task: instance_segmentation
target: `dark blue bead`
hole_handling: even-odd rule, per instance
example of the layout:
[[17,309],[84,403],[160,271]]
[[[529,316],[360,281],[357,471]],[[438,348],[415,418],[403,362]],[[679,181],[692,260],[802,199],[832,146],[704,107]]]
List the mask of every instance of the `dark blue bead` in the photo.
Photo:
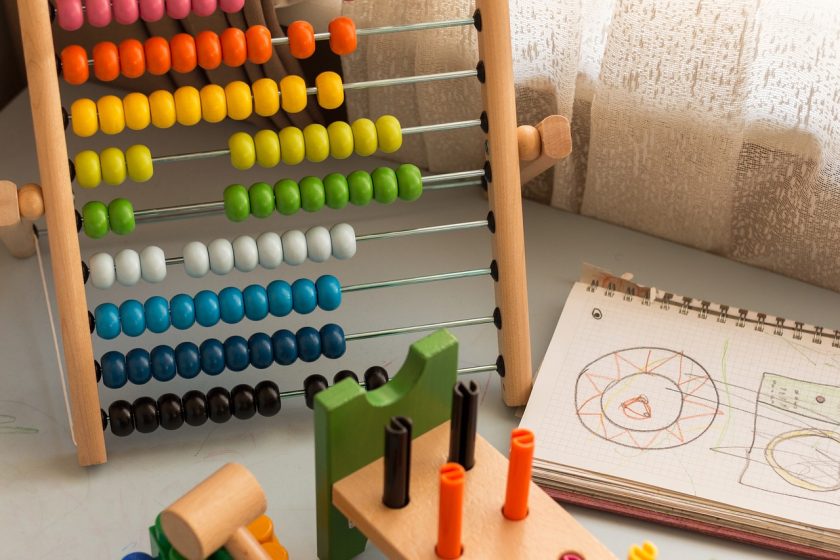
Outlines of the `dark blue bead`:
[[101,357],[102,379],[104,386],[112,389],[121,388],[127,383],[125,357],[122,353],[115,351],[109,351]]
[[286,329],[282,329],[274,333],[271,338],[274,360],[280,365],[289,365],[295,362],[298,358],[297,341],[294,333]]
[[321,341],[319,332],[315,329],[311,327],[303,327],[297,331],[296,337],[298,349],[298,355],[301,360],[305,362],[312,362],[318,359],[321,354]]
[[154,296],[145,301],[144,307],[146,322],[146,326],[148,330],[154,333],[162,333],[169,329],[170,325],[169,306],[169,302],[164,298],[160,296]]
[[292,312],[292,294],[291,287],[287,282],[280,280],[274,280],[267,287],[267,291],[269,307],[269,312],[274,316],[281,317],[286,316]]
[[110,302],[97,306],[94,313],[95,317],[95,326],[97,334],[102,338],[107,340],[115,338],[121,333],[121,327],[118,307]]
[[221,318],[225,323],[233,324],[241,321],[245,315],[243,295],[241,290],[233,287],[229,287],[222,290],[219,295]]
[[219,297],[214,292],[207,290],[202,290],[194,297],[196,322],[200,325],[206,327],[210,327],[216,325],[220,319],[220,306]]
[[249,338],[248,342],[249,358],[251,365],[259,369],[264,369],[269,367],[273,361],[273,356],[272,341],[270,336],[264,333],[256,333]]
[[320,330],[320,337],[323,355],[330,359],[336,359],[344,355],[346,348],[346,344],[344,331],[339,325],[333,324],[326,324]]
[[210,375],[217,375],[225,370],[225,357],[224,346],[221,341],[214,339],[209,339],[200,344],[201,365],[201,369],[206,373]]
[[170,310],[172,326],[180,330],[185,330],[193,326],[195,322],[195,310],[194,301],[191,296],[184,294],[179,294],[170,299]]
[[122,330],[125,335],[133,337],[139,336],[145,332],[146,328],[145,311],[143,306],[138,300],[127,300],[120,305],[119,309],[120,321],[122,326]]
[[147,383],[152,377],[149,352],[144,349],[138,348],[129,351],[126,355],[126,373],[128,380],[135,384],[140,385]]
[[224,343],[225,362],[228,369],[235,372],[241,371],[247,368],[250,363],[248,345],[247,341],[242,336],[231,336]]
[[175,358],[178,374],[182,377],[188,379],[194,378],[199,374],[201,370],[200,353],[198,348],[193,342],[184,342],[175,347]]
[[166,345],[159,345],[151,350],[150,357],[152,376],[159,381],[168,381],[173,379],[176,374],[176,362],[175,351],[170,347]]
[[268,315],[269,309],[269,305],[267,291],[264,287],[257,285],[249,285],[243,292],[245,314],[250,320],[257,321],[264,319]]
[[341,287],[337,277],[330,275],[323,275],[317,279],[316,286],[318,306],[323,310],[328,311],[334,311],[340,306],[342,299]]
[[308,314],[315,310],[317,306],[317,294],[314,282],[308,279],[298,279],[291,286],[292,293],[293,307],[295,311],[300,314]]

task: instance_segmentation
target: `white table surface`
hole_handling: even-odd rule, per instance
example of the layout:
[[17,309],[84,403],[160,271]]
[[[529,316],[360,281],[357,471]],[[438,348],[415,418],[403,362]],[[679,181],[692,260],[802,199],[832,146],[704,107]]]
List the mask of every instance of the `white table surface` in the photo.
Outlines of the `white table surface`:
[[[0,250],[0,359],[0,539],[3,559],[59,558],[118,559],[130,551],[150,549],[146,529],[161,509],[226,461],[240,461],[253,471],[265,487],[279,538],[294,559],[315,558],[315,529],[312,418],[301,399],[285,400],[279,416],[176,430],[119,438],[106,434],[110,460],[104,466],[82,469],[75,462],[35,258],[19,262]],[[534,366],[538,365],[583,260],[618,272],[633,271],[640,282],[714,301],[738,305],[828,326],[836,323],[839,294],[604,223],[526,202],[525,213]],[[103,302],[210,289],[333,273],[345,284],[487,266],[490,240],[484,230],[363,243],[353,261],[206,278],[199,282],[172,268],[166,283],[102,291],[88,287],[89,307]],[[94,342],[97,357],[109,349],[122,349],[241,334],[336,321],[348,332],[486,315],[492,310],[492,281],[480,278],[347,295],[343,307],[330,317],[313,315],[228,326]],[[476,188],[427,194],[417,203],[351,209],[228,224],[222,216],[138,227],[134,236],[82,241],[83,257],[97,251],[157,244],[173,256],[189,241],[348,221],[363,233],[484,218],[487,205]],[[569,511],[621,558],[631,543],[655,540],[666,560],[742,560],[784,558],[780,554],[572,506]],[[220,200],[223,187],[231,182],[276,181],[284,170],[235,173],[223,159],[160,167],[153,182],[77,193],[78,209],[88,199],[130,198],[137,209],[183,202]],[[386,364],[394,372],[415,334],[365,343],[350,343],[347,356],[338,364],[321,361],[305,366],[199,378],[194,385],[182,380],[99,392],[104,406],[117,399],[201,389],[272,378],[284,389],[298,389],[307,374],[320,371],[329,377],[344,366],[360,371],[374,363]],[[20,183],[37,180],[28,98],[23,94],[0,113],[0,176]],[[227,123],[174,131],[149,131],[83,142],[70,136],[71,155],[86,146],[149,144],[156,155],[224,146],[231,131],[247,127]],[[496,447],[504,450],[509,430],[517,424],[516,411],[502,406],[496,374],[475,375],[484,390],[478,430]],[[462,365],[487,364],[496,358],[496,340],[492,325],[458,330]],[[328,165],[331,170],[373,169],[372,161]],[[64,96],[99,96],[108,90],[89,86]],[[308,173],[304,166],[287,171],[296,179]],[[370,547],[363,558],[380,558]]]

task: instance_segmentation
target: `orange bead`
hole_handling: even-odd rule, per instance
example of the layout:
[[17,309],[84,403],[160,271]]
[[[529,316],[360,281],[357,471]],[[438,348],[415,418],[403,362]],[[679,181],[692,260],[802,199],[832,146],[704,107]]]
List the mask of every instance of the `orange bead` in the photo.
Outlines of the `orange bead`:
[[120,42],[119,49],[120,66],[123,75],[128,78],[138,78],[144,74],[146,65],[144,48],[142,43],[135,39],[127,39]]
[[194,39],[191,35],[185,33],[181,33],[174,36],[170,42],[172,69],[180,73],[187,73],[193,71],[197,65],[197,58],[196,43]]
[[196,38],[196,44],[198,65],[202,68],[208,70],[212,70],[217,68],[221,65],[222,59],[222,48],[219,35],[212,31],[201,31]]
[[227,28],[221,35],[222,54],[224,63],[230,67],[238,67],[243,65],[247,59],[247,43],[245,34],[242,30],[235,28]]
[[315,50],[315,46],[314,29],[309,22],[299,20],[291,23],[288,28],[287,34],[289,41],[289,46],[292,56],[298,59],[305,59],[311,57]]
[[152,37],[147,39],[144,46],[147,69],[150,74],[161,76],[167,74],[171,68],[171,55],[169,43],[167,40],[161,37]]
[[104,81],[112,81],[119,77],[120,71],[119,49],[115,43],[107,42],[101,42],[94,46],[93,52],[94,66],[94,73],[97,79]]
[[61,53],[61,58],[62,72],[67,83],[74,85],[79,85],[85,83],[89,78],[90,73],[89,69],[87,52],[83,47],[76,45],[72,45],[63,49]]
[[347,16],[341,16],[332,20],[329,24],[328,29],[330,33],[330,47],[333,53],[337,55],[345,55],[353,53],[357,47],[357,39],[355,22]]
[[252,64],[263,64],[269,61],[273,54],[273,46],[271,42],[272,38],[271,33],[267,27],[260,25],[256,25],[249,28],[246,33],[246,39],[248,59]]

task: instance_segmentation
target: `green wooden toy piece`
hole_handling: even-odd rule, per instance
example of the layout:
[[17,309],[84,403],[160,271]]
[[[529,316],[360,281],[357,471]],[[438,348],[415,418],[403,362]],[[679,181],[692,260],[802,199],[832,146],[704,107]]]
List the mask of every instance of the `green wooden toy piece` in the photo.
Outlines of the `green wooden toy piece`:
[[413,423],[412,436],[417,437],[446,421],[450,416],[452,389],[457,379],[458,346],[457,339],[446,330],[440,330],[411,345],[404,365],[390,382],[376,390],[367,392],[351,379],[347,379],[317,394],[314,405],[315,433],[317,538],[318,557],[322,560],[342,560],[355,557],[365,549],[366,539],[362,533],[349,526],[349,522],[332,504],[332,484],[381,457],[384,453],[383,428],[391,417],[398,415],[410,417]]

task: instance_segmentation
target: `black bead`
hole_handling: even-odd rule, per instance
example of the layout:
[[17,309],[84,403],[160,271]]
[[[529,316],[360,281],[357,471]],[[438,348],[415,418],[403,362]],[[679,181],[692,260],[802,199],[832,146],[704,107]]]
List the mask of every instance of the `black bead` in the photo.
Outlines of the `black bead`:
[[[67,130],[69,123],[69,116],[67,111],[63,106],[62,108],[62,114],[64,129]],[[59,67],[60,69],[60,64]]]
[[500,309],[497,306],[494,310],[493,315],[493,321],[497,329],[501,330],[502,326],[502,318]]
[[159,427],[158,409],[155,400],[150,397],[140,397],[134,401],[132,406],[133,410],[135,428],[140,433],[150,433],[155,431]]
[[106,413],[103,409],[100,409],[102,426],[103,431],[107,428],[108,422],[108,417]]
[[207,404],[208,416],[211,421],[217,423],[223,423],[229,420],[232,416],[231,407],[231,397],[229,392],[225,389],[221,387],[216,387],[207,392]]
[[342,370],[335,374],[333,382],[336,384],[345,379],[349,378],[353,379],[355,383],[359,383],[359,378],[353,371],[349,370]]
[[186,393],[183,397],[182,401],[184,417],[185,422],[191,426],[199,426],[205,423],[208,417],[207,401],[205,396],[201,391],[193,390]]
[[101,377],[102,373],[101,366],[99,362],[95,360],[94,363],[95,374],[97,383],[101,382]]
[[480,128],[486,135],[489,131],[489,120],[486,111],[482,111],[480,115]]
[[486,77],[485,66],[483,61],[479,61],[476,67],[478,81],[483,84],[485,83]]
[[131,434],[135,430],[132,414],[132,409],[131,404],[124,400],[117,400],[109,406],[108,413],[112,433],[117,436],[123,437]]
[[94,315],[89,311],[88,310],[89,329],[91,334],[94,332],[95,328],[95,322]]
[[496,229],[495,218],[493,211],[490,211],[487,216],[487,226],[490,232],[494,234],[495,234]]
[[499,279],[499,270],[498,265],[496,260],[494,259],[491,263],[490,267],[491,275],[494,281],[498,281]]
[[89,278],[90,271],[88,265],[83,261],[82,260],[82,265],[83,283],[86,284]]
[[328,387],[328,380],[323,376],[318,374],[314,374],[307,377],[304,381],[304,388],[306,405],[309,409],[313,409],[314,405],[314,399],[317,394]]
[[73,160],[68,160],[70,177],[71,182],[75,180],[76,176],[76,169],[75,164]]
[[496,365],[497,373],[498,373],[500,377],[505,377],[505,364],[504,359],[502,355],[499,355],[496,361]]
[[256,384],[255,391],[256,408],[258,413],[263,416],[270,417],[276,415],[281,409],[281,400],[278,386],[272,381],[266,380]]
[[481,32],[483,26],[481,13],[479,9],[475,9],[473,16],[473,22],[475,27],[478,32]]
[[251,386],[245,384],[241,384],[234,387],[231,392],[231,405],[232,413],[237,419],[245,420],[254,416],[256,412],[255,392]]
[[169,393],[161,396],[157,401],[159,414],[160,425],[163,429],[170,430],[174,430],[180,428],[184,423],[184,414],[181,399],[175,394]]
[[82,217],[78,210],[74,210],[77,233],[81,231],[82,227]]
[[368,391],[375,390],[384,385],[388,382],[389,378],[387,371],[383,368],[379,366],[372,366],[365,371],[364,378],[366,387]]

